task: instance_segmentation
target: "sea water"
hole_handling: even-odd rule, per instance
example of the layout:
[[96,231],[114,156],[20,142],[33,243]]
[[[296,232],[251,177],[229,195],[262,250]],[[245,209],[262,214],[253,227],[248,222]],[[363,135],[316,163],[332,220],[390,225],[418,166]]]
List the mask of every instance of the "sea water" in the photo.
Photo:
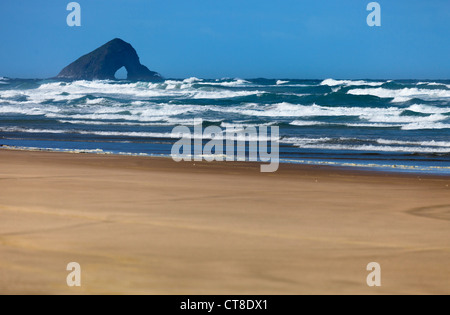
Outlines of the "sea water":
[[417,172],[450,175],[450,81],[333,80],[249,79],[217,79],[209,80],[193,78],[167,81],[160,83],[117,81],[83,81],[63,82],[51,80],[25,80],[0,78],[0,146],[7,148],[155,156],[170,156],[172,146],[180,137],[171,131],[178,125],[193,127],[195,119],[202,119],[204,127],[211,126],[245,128],[252,126],[278,126],[280,130],[280,162],[364,168],[387,171]]

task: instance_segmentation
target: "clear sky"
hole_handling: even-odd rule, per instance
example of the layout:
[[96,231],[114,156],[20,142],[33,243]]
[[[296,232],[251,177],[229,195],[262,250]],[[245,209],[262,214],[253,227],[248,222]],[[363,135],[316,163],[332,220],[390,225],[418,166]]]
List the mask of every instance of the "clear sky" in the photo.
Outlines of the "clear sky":
[[382,27],[371,28],[366,24],[368,0],[77,0],[82,9],[82,27],[69,28],[66,23],[68,0],[0,0],[0,76],[28,78],[42,78],[54,76],[64,67],[82,55],[117,37],[131,43],[137,50],[143,64],[167,77],[180,78],[195,76],[205,78],[239,77],[244,78],[264,77],[269,78],[385,78],[450,79],[450,0],[379,0],[382,10]]

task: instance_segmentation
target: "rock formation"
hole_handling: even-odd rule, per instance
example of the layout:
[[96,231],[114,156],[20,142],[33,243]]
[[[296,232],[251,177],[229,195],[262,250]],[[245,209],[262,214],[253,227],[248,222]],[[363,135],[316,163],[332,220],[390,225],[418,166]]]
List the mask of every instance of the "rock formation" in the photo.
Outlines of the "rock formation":
[[162,81],[161,75],[155,72],[150,71],[147,67],[141,64],[137,52],[131,45],[120,39],[114,39],[90,53],[80,58],[62,70],[57,78],[61,79],[80,80],[114,80],[116,72],[124,66],[128,73],[128,80],[139,81]]

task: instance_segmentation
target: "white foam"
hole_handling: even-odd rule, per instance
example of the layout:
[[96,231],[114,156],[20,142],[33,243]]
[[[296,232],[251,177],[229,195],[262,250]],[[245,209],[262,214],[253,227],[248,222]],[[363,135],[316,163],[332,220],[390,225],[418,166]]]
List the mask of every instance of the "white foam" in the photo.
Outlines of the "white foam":
[[289,81],[278,80],[276,83],[276,85],[283,85],[289,83]]
[[331,138],[324,137],[320,138],[309,138],[291,137],[285,137],[280,139],[280,143],[292,144],[297,146],[301,145],[305,145],[321,143],[330,141],[333,139]]
[[275,125],[275,122],[269,123],[249,123],[245,122],[237,123],[232,123],[222,122],[221,125],[222,128],[241,128],[256,127],[267,126],[271,126]]
[[236,79],[232,81],[218,82],[203,82],[199,84],[206,85],[218,86],[227,87],[244,87],[252,84],[251,83],[251,82],[241,79]]
[[270,105],[263,105],[251,103],[239,107],[221,108],[220,111],[237,113],[250,116],[273,117],[306,117],[329,116],[354,116],[358,117],[362,115],[372,114],[373,115],[378,115],[382,114],[389,115],[397,114],[400,115],[403,110],[397,107],[383,108],[357,107],[333,107],[321,106],[316,104],[308,105],[295,104],[283,102],[281,103]]
[[342,126],[360,128],[392,128],[397,127],[399,128],[403,126],[402,124],[398,124],[378,123],[344,123],[346,122],[338,123],[329,122],[309,121],[305,121],[298,120],[291,122],[290,125],[297,126],[318,126],[322,125],[331,126]]
[[416,123],[411,123],[402,127],[401,129],[404,130],[421,130],[446,129],[450,129],[450,124],[446,123],[426,122],[414,122]]
[[149,105],[129,110],[130,113],[135,116],[139,116],[143,118],[152,118],[160,116],[172,116],[184,114],[192,114],[205,111],[205,106],[197,105],[184,105],[162,104],[158,104],[156,105]]
[[377,114],[379,113],[371,113],[367,114],[363,114],[359,117],[370,122],[383,123],[415,123],[434,122],[445,121],[448,117],[444,116],[441,114],[434,114],[430,116],[421,117],[419,116],[402,116],[398,113],[387,114],[383,113]]
[[450,85],[444,84],[445,83],[433,82],[420,82],[416,84],[417,86],[421,85],[436,86],[441,86],[445,87],[450,88]]
[[384,82],[372,82],[360,80],[355,81],[349,80],[342,80],[326,79],[320,83],[320,85],[335,86],[380,86],[384,84],[386,83]]
[[224,99],[242,97],[254,95],[260,96],[267,92],[257,91],[230,91],[225,90],[221,91],[198,91],[191,96],[191,98],[196,99]]
[[398,128],[402,127],[402,124],[396,124],[378,123],[345,123],[347,124],[343,124],[348,127],[363,128]]
[[[66,124],[78,125],[99,126],[135,126],[144,127],[167,126],[172,126],[177,124],[178,123],[160,122],[149,123],[129,122],[124,122],[104,121],[82,120],[58,120],[59,123]],[[187,125],[192,122],[187,120],[182,122],[183,125]]]
[[[20,133],[47,134],[72,134],[87,135],[106,136],[123,137],[152,138],[175,139],[181,139],[185,134],[183,133],[176,133],[170,132],[166,133],[148,132],[130,132],[108,131],[99,131],[77,130],[74,129],[70,130],[46,129],[25,128],[13,127],[8,127],[6,128],[0,128],[0,132]],[[244,141],[242,140],[251,141],[260,141],[279,140],[277,139],[268,137],[264,137],[257,134],[253,135],[243,134],[242,130],[235,130],[236,134],[231,133],[230,138],[224,129],[223,134],[216,135],[213,139],[219,140],[225,140],[230,139]],[[188,134],[192,139],[198,138],[193,132],[195,130],[191,130],[192,133]],[[202,139],[212,139],[206,135],[202,135]]]
[[450,113],[450,108],[448,107],[441,107],[426,105],[418,104],[414,104],[407,108],[406,110],[412,111],[420,113],[429,114],[443,114]]
[[292,122],[291,121],[290,125],[299,126],[311,126],[324,125],[328,125],[328,123],[321,122],[315,121],[304,121],[296,120]]
[[411,141],[393,140],[381,139],[377,139],[377,143],[385,145],[393,145],[414,146],[435,147],[441,147],[450,148],[450,142],[440,141]]
[[424,147],[413,147],[393,146],[371,145],[355,145],[333,144],[311,144],[300,142],[295,144],[296,147],[307,149],[313,149],[336,150],[364,151],[385,152],[394,152],[417,153],[450,153],[450,148]]
[[164,118],[163,116],[155,117],[144,117],[127,115],[115,114],[102,114],[98,113],[88,114],[54,114],[50,113],[44,115],[49,118],[62,119],[66,119],[89,120],[97,121],[110,120],[121,120],[128,121],[149,122],[155,122],[159,121]]
[[167,119],[172,116],[176,116],[186,114],[199,114],[210,109],[210,106],[194,105],[155,104],[147,102],[139,102],[131,106],[127,105],[109,106],[74,106],[67,109],[56,112],[53,111],[45,113],[45,106],[42,110],[47,118],[66,119],[91,120],[119,120],[145,122],[153,122]]
[[105,103],[107,100],[104,98],[97,98],[95,99],[88,99],[86,100],[86,104],[91,105],[95,105]]
[[9,105],[0,105],[0,113],[3,114],[17,114],[34,116],[45,115],[49,113],[58,113],[62,110],[61,109],[55,106],[47,105],[45,108],[40,106],[32,105],[21,106],[13,105],[15,106]]
[[72,134],[91,135],[108,136],[131,137],[137,137],[160,138],[179,138],[183,136],[183,134],[173,133],[165,133],[143,132],[129,132],[107,131],[98,131],[76,130],[68,130],[46,129],[20,128],[12,127],[14,128],[0,128],[0,131],[5,132],[35,133],[54,134]]
[[161,120],[163,121],[143,123],[139,122],[122,122],[104,121],[82,120],[58,120],[58,122],[66,124],[85,125],[90,125],[113,126],[140,126],[144,127],[163,126],[174,126],[178,125],[191,126],[195,125],[194,119],[174,119],[166,118]]
[[205,80],[194,77],[190,77],[192,78],[188,78],[184,80],[183,79],[183,83],[190,84],[198,82],[201,82]]
[[[28,100],[22,103],[40,103],[52,101],[70,101],[90,95],[94,95],[98,98],[110,97],[115,98],[138,101],[142,99],[169,97],[173,99],[177,98],[198,99],[219,99],[232,98],[253,95],[260,95],[264,93],[260,91],[242,91],[211,89],[198,89],[192,88],[192,82],[196,82],[201,83],[200,79],[193,78],[182,81],[177,81],[169,80],[162,83],[151,83],[141,82],[124,84],[113,81],[77,81],[69,83],[54,82],[43,84],[36,89],[19,90],[10,90],[0,91],[0,97],[6,99],[12,99],[25,96]],[[247,81],[241,80],[231,82],[219,83],[219,85],[228,86],[238,86],[247,83]],[[96,104],[97,101],[91,100],[87,100],[87,105]]]
[[[450,153],[450,142],[440,141],[404,141],[400,140],[378,139],[377,140],[348,138],[343,137],[339,138],[327,138],[329,137],[313,138],[285,137],[280,140],[280,143],[284,143],[291,144],[297,147],[307,149],[347,150],[360,151],[402,152],[417,153]],[[352,144],[352,142],[368,142],[368,144]],[[375,142],[380,145],[371,144]]]
[[[397,127],[406,130],[429,129],[446,129],[449,123],[450,108],[439,105],[414,104],[406,108],[400,104],[393,104],[390,108],[372,107],[357,107],[309,105],[295,104],[286,102],[274,104],[240,103],[237,99],[235,105],[189,105],[184,99],[211,99],[213,104],[216,99],[253,95],[260,95],[264,92],[235,89],[224,89],[206,86],[195,89],[189,86],[192,82],[208,84],[201,79],[192,78],[181,81],[171,80],[160,83],[120,83],[113,81],[77,81],[69,83],[54,82],[45,84],[36,89],[22,90],[8,90],[0,91],[0,113],[36,116],[42,115],[48,118],[54,118],[68,122],[72,120],[84,121],[87,126],[89,121],[118,121],[139,126],[168,126],[173,123],[190,125],[188,121],[175,121],[186,115],[190,117],[203,117],[211,113],[221,118],[219,122],[224,121],[229,113],[235,116],[274,117],[292,117],[291,126],[340,125],[361,128],[367,127],[382,128]],[[392,90],[381,88],[373,89],[351,89],[349,93],[374,93],[410,98],[412,94],[420,92],[436,93],[440,96],[450,92],[445,90],[410,89]],[[310,117],[349,117],[360,118],[361,123],[352,118],[351,123],[344,121],[340,123],[322,122],[320,118],[314,120]],[[239,79],[217,80],[217,84],[227,83],[246,85],[247,81]],[[155,103],[152,96],[169,98],[168,103]],[[421,116],[403,115],[406,110],[427,114]],[[60,101],[68,101],[53,105],[47,100]],[[181,102],[176,99],[183,97],[183,105],[173,104]],[[348,81],[354,85],[363,81]],[[238,119],[248,120],[248,117],[239,117]],[[171,85],[177,86],[170,89]]]
[[450,97],[450,90],[433,90],[413,88],[406,88],[398,90],[387,89],[383,88],[369,88],[367,89],[353,89],[348,91],[347,93],[353,95],[367,95],[376,96],[380,98],[393,98],[392,102],[396,103],[405,102],[409,101],[415,98],[426,100],[448,100]]
[[[225,120],[224,114],[233,114],[258,117],[291,117],[295,118],[326,117],[357,117],[363,122],[347,123],[349,122],[336,123],[299,119],[293,119],[290,125],[303,126],[326,125],[344,125],[350,127],[404,127],[405,131],[423,126],[430,130],[431,125],[423,123],[436,122],[446,122],[449,118],[446,114],[450,113],[450,109],[446,107],[416,104],[407,108],[394,106],[388,108],[366,107],[333,107],[317,105],[305,105],[288,103],[268,104],[247,103],[236,106],[204,105],[182,105],[167,103],[153,103],[149,101],[137,100],[130,103],[116,103],[101,97],[81,103],[79,102],[68,105],[58,105],[38,104],[28,101],[17,101],[5,100],[6,104],[0,103],[0,113],[6,114],[37,115],[64,120],[90,120],[94,121],[111,120],[121,120],[129,122],[149,123],[154,122],[169,122],[168,118],[180,119],[179,115],[189,115],[201,117],[207,112],[215,112],[223,118],[218,121]],[[428,114],[424,117],[420,116],[402,115],[407,110]],[[445,127],[437,125],[441,129]]]
[[102,121],[82,120],[58,120],[59,123],[67,124],[86,125],[94,125],[115,126],[156,126],[159,124],[155,123],[148,123],[128,122],[114,122]]
[[62,152],[78,154],[88,153],[97,154],[113,154],[112,152],[108,152],[101,149],[65,149],[47,148],[29,147],[13,146],[5,145],[0,148],[1,149],[13,150],[24,151],[41,151],[58,152]]

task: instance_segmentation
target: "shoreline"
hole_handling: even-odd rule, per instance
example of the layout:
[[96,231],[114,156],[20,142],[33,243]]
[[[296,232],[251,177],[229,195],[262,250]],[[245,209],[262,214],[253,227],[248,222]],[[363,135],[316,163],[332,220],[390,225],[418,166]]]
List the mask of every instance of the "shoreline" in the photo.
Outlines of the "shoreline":
[[[161,158],[0,150],[0,279],[0,292],[7,294],[234,294],[450,294],[450,232],[449,178],[343,170],[335,168],[282,164],[278,173],[259,173],[259,163],[190,163]],[[68,262],[78,262],[82,268],[82,288],[69,288],[66,284]],[[382,269],[382,288],[368,288],[366,265],[371,262],[379,262]]]
[[[444,173],[437,171],[430,172],[419,168],[419,166],[413,167],[399,164],[393,165],[360,164],[352,163],[326,162],[307,160],[280,159],[280,166],[285,165],[296,166],[302,168],[322,168],[330,171],[335,170],[342,172],[359,173],[394,175],[404,175],[408,177],[446,178],[450,178],[450,174]],[[154,159],[165,159],[173,161],[171,155],[157,155],[126,153],[118,153],[108,152],[101,150],[66,150],[19,147],[13,147],[2,144],[0,151],[23,152],[36,152],[60,154],[87,155],[109,156]],[[192,163],[219,164],[236,165],[243,164],[256,165],[260,166],[268,163],[243,161],[225,162],[226,161],[219,162],[215,161],[211,163],[206,161],[198,162],[193,161],[189,162],[183,161],[182,163]]]

